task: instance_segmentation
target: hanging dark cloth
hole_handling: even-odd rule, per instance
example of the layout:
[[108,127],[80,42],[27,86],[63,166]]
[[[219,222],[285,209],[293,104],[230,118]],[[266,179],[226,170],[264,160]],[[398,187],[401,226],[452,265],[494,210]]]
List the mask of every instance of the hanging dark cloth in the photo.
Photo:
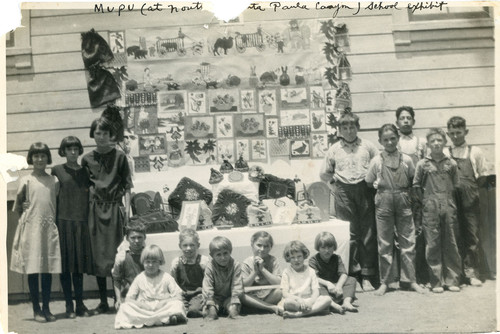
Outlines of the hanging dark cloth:
[[95,108],[117,99],[121,97],[119,86],[112,74],[104,67],[104,63],[108,62],[114,59],[113,53],[104,38],[97,33],[93,28],[89,31],[81,34],[82,45],[81,43],[82,57],[87,76],[87,85],[91,107]]

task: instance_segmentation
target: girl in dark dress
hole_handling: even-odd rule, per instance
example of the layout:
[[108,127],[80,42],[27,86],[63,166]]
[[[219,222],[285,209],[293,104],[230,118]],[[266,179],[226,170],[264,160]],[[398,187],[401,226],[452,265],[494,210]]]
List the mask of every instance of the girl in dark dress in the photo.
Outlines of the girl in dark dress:
[[[62,140],[58,153],[62,157],[66,157],[67,162],[53,167],[51,173],[56,176],[60,184],[57,202],[57,225],[59,234],[62,264],[62,271],[60,278],[66,303],[66,318],[74,318],[80,316],[89,317],[89,312],[83,303],[83,274],[93,274],[93,267],[88,224],[88,202],[89,176],[87,170],[78,165],[78,158],[83,152],[83,148],[79,138],[72,136],[68,136]],[[72,280],[75,294],[76,312],[73,304],[71,284]]]
[[[84,156],[82,160],[82,166],[88,170],[90,178],[89,199],[89,225],[91,245],[94,262],[94,272],[96,276],[100,297],[100,303],[94,311],[94,314],[106,313],[109,309],[107,298],[106,277],[111,276],[111,270],[113,266],[117,248],[123,239],[123,228],[128,220],[130,208],[130,190],[133,186],[128,162],[124,153],[115,149],[115,141],[119,136],[119,122],[122,122],[118,114],[115,119],[111,120],[107,117],[103,116],[93,121],[90,131],[90,137],[95,139],[97,148]],[[113,112],[113,107],[108,107],[107,111]]]

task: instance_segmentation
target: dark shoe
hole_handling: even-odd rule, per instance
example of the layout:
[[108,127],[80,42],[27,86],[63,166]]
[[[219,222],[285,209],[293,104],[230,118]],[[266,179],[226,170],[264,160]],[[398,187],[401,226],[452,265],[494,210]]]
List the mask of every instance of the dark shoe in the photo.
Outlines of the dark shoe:
[[169,325],[176,325],[177,323],[177,316],[173,315],[174,316],[170,316],[169,323]]
[[40,310],[34,312],[34,320],[41,323],[46,323],[47,321],[47,320],[44,314],[44,313]]
[[85,305],[81,305],[76,307],[76,315],[80,317],[89,317],[91,316],[90,312]]
[[69,319],[73,319],[77,317],[76,316],[73,306],[73,304],[72,302],[68,304],[66,304],[66,308],[65,317]]
[[65,317],[69,319],[73,319],[76,318],[76,313],[74,312],[70,312],[66,311],[65,313]]
[[56,321],[56,317],[49,311],[51,310],[44,310],[42,311],[44,315],[47,322],[52,322]]
[[101,303],[92,311],[92,315],[104,314],[108,312],[109,310],[109,305],[106,303]]

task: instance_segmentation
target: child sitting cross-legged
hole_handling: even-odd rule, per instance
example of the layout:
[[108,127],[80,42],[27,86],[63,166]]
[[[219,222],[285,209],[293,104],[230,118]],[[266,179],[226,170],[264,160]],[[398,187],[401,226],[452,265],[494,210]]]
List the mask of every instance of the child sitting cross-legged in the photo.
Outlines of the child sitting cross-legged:
[[280,301],[282,297],[280,288],[271,289],[263,287],[267,285],[278,285],[281,281],[281,270],[278,262],[276,258],[269,254],[273,246],[273,239],[271,235],[264,231],[260,231],[253,234],[251,238],[251,243],[253,255],[244,260],[242,265],[243,285],[246,287],[253,287],[256,289],[246,292],[242,297],[242,303],[247,307],[266,310],[277,314],[281,314],[282,310],[280,310],[276,304]]
[[318,253],[309,260],[309,265],[316,273],[320,286],[320,295],[330,296],[331,300],[330,308],[335,312],[342,314],[346,311],[353,312],[358,312],[358,309],[353,306],[352,302],[356,299],[355,295],[356,285],[356,279],[348,275],[341,258],[335,252],[337,248],[337,243],[335,237],[329,232],[320,232],[315,239],[315,248]]
[[144,326],[165,325],[174,325],[180,322],[182,323],[187,321],[186,314],[182,300],[182,291],[171,275],[159,269],[165,262],[162,250],[156,245],[148,245],[143,251],[141,255],[141,261],[144,266],[144,271],[135,278],[127,294],[126,301],[120,307],[115,319],[115,329],[126,328],[141,328]]
[[302,242],[296,240],[290,242],[285,246],[284,255],[285,261],[291,263],[289,267],[285,268],[282,275],[281,286],[283,297],[278,306],[284,308],[283,318],[295,318],[313,315],[327,311],[331,303],[330,297],[320,295],[318,279],[314,270],[305,265],[304,261],[309,256],[310,252]]
[[217,236],[209,243],[209,251],[212,258],[209,262],[206,268],[202,286],[202,291],[204,302],[204,316],[210,320],[216,320],[219,314],[228,314],[230,318],[234,319],[239,316],[240,306],[240,297],[243,292],[243,288],[241,276],[241,265],[231,257],[232,247],[231,241],[227,237]]
[[207,256],[199,254],[198,250],[200,246],[198,233],[194,230],[189,228],[181,231],[179,235],[179,247],[183,254],[172,261],[170,272],[180,287],[183,291],[183,297],[187,312],[187,316],[193,318],[202,316],[203,299],[202,294],[202,285],[205,269],[209,261]]

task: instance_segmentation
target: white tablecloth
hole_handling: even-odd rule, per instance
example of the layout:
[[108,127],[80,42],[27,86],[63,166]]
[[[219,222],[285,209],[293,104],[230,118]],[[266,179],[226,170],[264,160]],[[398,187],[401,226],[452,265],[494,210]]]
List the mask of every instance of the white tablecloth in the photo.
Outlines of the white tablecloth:
[[[214,229],[203,231],[198,231],[200,238],[200,253],[208,256],[209,252],[208,247],[211,240],[217,236],[225,236],[232,241],[233,249],[232,256],[237,260],[241,262],[247,257],[252,255],[250,241],[252,234],[260,230],[264,230],[273,236],[274,244],[271,253],[280,261],[280,265],[284,268],[286,263],[283,257],[283,251],[287,242],[294,240],[300,240],[307,246],[311,253],[311,256],[315,254],[314,245],[314,241],[317,234],[324,231],[330,231],[335,237],[338,244],[337,254],[340,255],[347,269],[349,264],[349,243],[350,235],[348,222],[335,219],[326,222],[311,224],[276,225],[271,227],[257,228],[244,227],[227,230],[220,230]],[[165,257],[166,263],[163,269],[168,270],[173,259],[181,254],[179,247],[179,232],[148,234],[146,240],[146,244],[155,244],[162,248]]]

